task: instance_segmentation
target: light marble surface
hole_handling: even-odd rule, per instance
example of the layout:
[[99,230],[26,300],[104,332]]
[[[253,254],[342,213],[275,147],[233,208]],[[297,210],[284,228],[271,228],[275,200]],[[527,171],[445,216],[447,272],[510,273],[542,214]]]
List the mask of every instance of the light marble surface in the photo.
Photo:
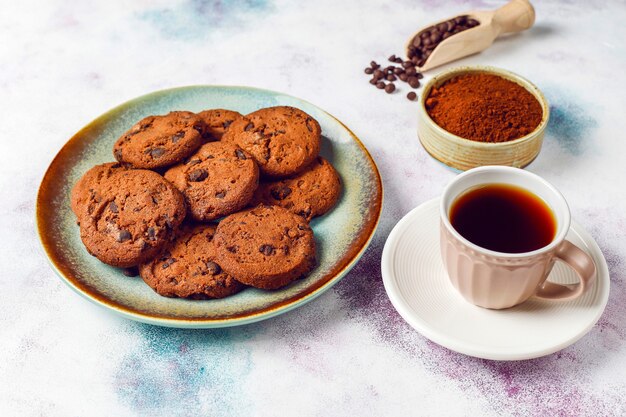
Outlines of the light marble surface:
[[[362,69],[373,57],[379,61],[401,50],[407,35],[428,22],[477,7],[495,7],[503,2],[422,1],[366,2],[353,0],[308,2],[234,1],[20,1],[0,3],[0,142],[3,158],[0,168],[0,257],[3,267],[0,277],[0,416],[144,416],[233,415],[237,416],[418,415],[626,415],[626,219],[625,162],[626,6],[623,1],[536,1],[537,25],[526,33],[498,41],[491,49],[458,63],[498,65],[529,78],[544,91],[553,108],[542,154],[528,169],[545,177],[561,190],[570,203],[573,217],[595,236],[609,263],[612,289],[607,309],[592,331],[573,346],[545,358],[513,363],[478,360],[451,352],[426,340],[403,322],[386,297],[379,272],[381,248],[393,225],[413,207],[437,195],[455,174],[430,158],[417,142],[415,105],[399,93],[388,96],[369,85]],[[34,205],[37,187],[51,159],[70,136],[95,117],[123,101],[154,90],[189,84],[249,85],[286,92],[315,103],[346,123],[370,149],[382,173],[386,196],[383,219],[371,247],[344,281],[315,301],[288,314],[258,324],[218,331],[186,331],[148,326],[118,318],[78,297],[55,276],[43,256],[34,229]]]

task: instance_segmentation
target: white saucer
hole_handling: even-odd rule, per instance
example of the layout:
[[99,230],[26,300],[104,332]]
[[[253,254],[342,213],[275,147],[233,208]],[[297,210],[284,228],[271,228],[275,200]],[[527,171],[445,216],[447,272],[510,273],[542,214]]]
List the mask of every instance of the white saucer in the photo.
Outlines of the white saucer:
[[[388,237],[383,251],[381,268],[384,285],[391,302],[403,318],[420,333],[432,341],[457,352],[476,357],[495,360],[518,360],[534,358],[550,354],[566,347],[575,342],[588,332],[600,317],[608,301],[609,289],[609,276],[607,264],[596,242],[581,226],[573,222],[567,239],[587,252],[596,263],[598,274],[596,283],[584,296],[569,301],[553,302],[533,298],[522,304],[506,310],[491,310],[478,307],[464,300],[449,281],[440,257],[439,244],[439,198],[424,203],[410,212],[398,222]],[[561,262],[557,262],[549,277],[550,281],[561,283],[575,283],[577,279],[574,272]]]

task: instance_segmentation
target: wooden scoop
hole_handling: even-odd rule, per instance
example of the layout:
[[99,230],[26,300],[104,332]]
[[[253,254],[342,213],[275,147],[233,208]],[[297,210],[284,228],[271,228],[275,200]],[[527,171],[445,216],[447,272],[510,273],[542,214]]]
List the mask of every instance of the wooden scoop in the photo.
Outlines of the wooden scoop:
[[[497,37],[502,34],[518,32],[530,28],[535,20],[535,10],[528,0],[511,0],[509,3],[495,10],[487,11],[474,11],[458,15],[457,16],[467,15],[469,18],[477,20],[480,24],[474,27],[455,34],[440,42],[430,54],[424,64],[417,69],[422,72],[481,51],[489,47]],[[405,48],[408,56],[409,49],[414,38],[426,29],[437,25],[437,23],[423,28],[411,36]],[[446,19],[438,23],[445,22],[450,19]]]

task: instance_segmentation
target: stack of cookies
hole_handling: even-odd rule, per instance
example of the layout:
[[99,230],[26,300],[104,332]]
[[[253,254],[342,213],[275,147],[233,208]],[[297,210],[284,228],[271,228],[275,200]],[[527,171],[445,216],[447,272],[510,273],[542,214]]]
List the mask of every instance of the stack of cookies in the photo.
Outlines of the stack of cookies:
[[308,221],[327,212],[336,204],[341,192],[340,176],[328,161],[319,156],[321,131],[318,121],[301,110],[284,106],[261,109],[245,116],[231,110],[213,109],[196,114],[185,111],[175,111],[163,116],[149,116],[138,122],[118,139],[112,151],[117,162],[98,165],[86,172],[72,189],[71,206],[80,227],[81,238],[88,251],[104,263],[139,273],[145,282],[162,296],[201,299],[226,297],[248,286],[264,289],[278,289],[306,275],[315,267],[315,239]]

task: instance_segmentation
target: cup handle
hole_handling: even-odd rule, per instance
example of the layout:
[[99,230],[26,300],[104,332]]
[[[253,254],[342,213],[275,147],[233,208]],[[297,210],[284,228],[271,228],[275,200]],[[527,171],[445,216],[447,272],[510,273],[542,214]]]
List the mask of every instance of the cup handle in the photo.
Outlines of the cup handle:
[[592,286],[596,278],[596,268],[595,264],[590,256],[582,250],[565,239],[557,249],[555,255],[555,257],[569,265],[579,276],[580,282],[576,284],[571,284],[565,285],[553,283],[546,280],[543,284],[539,286],[534,296],[545,299],[560,300],[573,299],[583,294],[586,290]]

